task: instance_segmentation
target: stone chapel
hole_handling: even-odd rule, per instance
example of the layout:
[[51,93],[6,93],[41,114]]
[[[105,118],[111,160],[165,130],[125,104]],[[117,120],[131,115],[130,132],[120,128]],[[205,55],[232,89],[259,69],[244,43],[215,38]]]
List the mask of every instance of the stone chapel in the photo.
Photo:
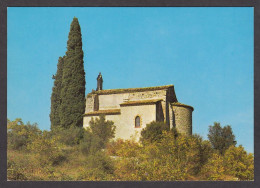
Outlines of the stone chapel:
[[190,135],[192,134],[192,113],[194,109],[192,106],[186,105],[178,102],[173,85],[169,85],[152,87],[117,89],[113,89],[103,90],[103,79],[100,72],[97,78],[97,87],[96,91],[94,90],[86,96],[86,107],[83,119],[83,127],[88,127],[91,118],[95,118],[104,113],[106,120],[112,120],[116,127],[115,138],[130,139],[132,135],[139,140],[141,130],[146,127],[146,125],[153,121],[165,121],[170,127],[176,127],[178,132]]

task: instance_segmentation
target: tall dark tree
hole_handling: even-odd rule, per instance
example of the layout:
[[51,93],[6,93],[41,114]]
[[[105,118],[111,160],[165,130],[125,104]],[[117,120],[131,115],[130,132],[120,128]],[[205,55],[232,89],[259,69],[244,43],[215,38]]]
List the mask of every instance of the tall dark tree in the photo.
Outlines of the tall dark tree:
[[209,131],[208,138],[213,148],[219,151],[221,153],[219,154],[224,154],[225,151],[232,145],[236,146],[235,136],[232,131],[232,129],[229,125],[225,126],[222,128],[220,125],[220,123],[214,122],[214,126],[209,126]]
[[71,126],[76,126],[81,127],[83,124],[83,118],[82,116],[85,110],[85,75],[83,57],[81,29],[77,18],[74,17],[72,22],[70,26],[70,31],[68,36],[67,47],[66,55],[64,61],[62,81],[61,98],[62,100],[60,108],[60,119],[62,127],[67,128]]
[[50,114],[51,126],[51,130],[52,130],[56,127],[60,126],[60,118],[59,114],[61,101],[61,91],[62,79],[63,71],[64,57],[59,57],[58,63],[57,66],[57,70],[56,75],[53,75],[54,83],[54,85],[52,89],[51,102],[51,110]]

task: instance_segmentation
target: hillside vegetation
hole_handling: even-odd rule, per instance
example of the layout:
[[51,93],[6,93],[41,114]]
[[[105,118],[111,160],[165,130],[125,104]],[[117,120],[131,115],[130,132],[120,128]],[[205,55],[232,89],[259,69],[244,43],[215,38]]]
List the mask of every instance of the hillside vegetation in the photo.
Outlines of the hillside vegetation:
[[235,137],[230,126],[222,127],[217,123],[209,127],[209,140],[204,140],[198,135],[187,136],[180,134],[174,129],[169,130],[162,122],[151,122],[142,132],[141,142],[137,143],[134,138],[129,140],[113,139],[115,131],[115,127],[113,121],[106,121],[104,116],[91,120],[89,129],[84,129],[76,126],[65,129],[58,127],[50,131],[41,131],[36,124],[26,123],[25,125],[21,119],[17,119],[13,121],[8,120],[8,168],[7,170],[8,180],[99,180],[119,181],[123,180],[132,181],[140,180],[145,181],[149,181],[202,180],[254,180],[254,155],[246,152],[242,146],[236,147]]

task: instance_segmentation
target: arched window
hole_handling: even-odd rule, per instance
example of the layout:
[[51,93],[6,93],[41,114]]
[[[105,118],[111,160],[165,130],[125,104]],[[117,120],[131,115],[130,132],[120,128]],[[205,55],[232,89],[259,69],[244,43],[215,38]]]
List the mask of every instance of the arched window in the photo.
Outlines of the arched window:
[[135,121],[135,128],[139,128],[140,126],[140,117],[138,116],[136,116]]

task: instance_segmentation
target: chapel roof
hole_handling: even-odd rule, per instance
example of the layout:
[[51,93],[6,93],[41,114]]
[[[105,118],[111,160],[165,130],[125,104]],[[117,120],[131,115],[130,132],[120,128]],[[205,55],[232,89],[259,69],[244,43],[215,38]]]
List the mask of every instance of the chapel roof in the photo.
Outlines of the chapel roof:
[[170,103],[174,106],[179,106],[186,107],[192,109],[192,111],[195,109],[191,106],[184,104],[183,104],[179,102],[173,102],[175,103]]
[[97,116],[103,114],[107,115],[120,114],[121,113],[120,109],[108,109],[106,110],[101,110],[90,112],[84,114],[84,116],[88,116],[97,115]]
[[147,87],[138,88],[134,88],[118,89],[111,89],[103,90],[93,91],[86,96],[88,96],[92,94],[114,94],[121,93],[134,92],[151,91],[156,90],[160,90],[167,89],[172,87],[173,89],[174,85],[165,85],[163,86]]
[[161,99],[152,99],[150,100],[144,100],[132,101],[128,101],[120,104],[120,106],[125,106],[138,105],[153,104],[157,103],[158,102],[163,100]]

